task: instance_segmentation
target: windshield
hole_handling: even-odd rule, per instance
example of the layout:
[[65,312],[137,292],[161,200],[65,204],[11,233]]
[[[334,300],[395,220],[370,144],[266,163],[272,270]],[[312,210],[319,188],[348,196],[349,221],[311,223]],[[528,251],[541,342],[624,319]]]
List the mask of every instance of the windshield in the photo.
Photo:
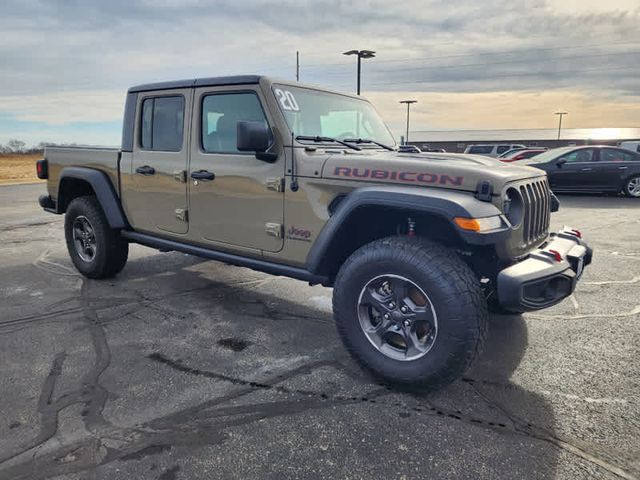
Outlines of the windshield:
[[360,138],[372,140],[388,145],[396,145],[393,137],[374,108],[369,102],[338,94],[287,85],[274,85],[273,90],[282,112],[291,131],[297,136],[310,136],[331,137],[339,140]]
[[575,147],[569,148],[559,148],[546,151],[524,161],[520,164],[534,164],[545,163],[554,159],[565,153],[570,151],[574,149]]

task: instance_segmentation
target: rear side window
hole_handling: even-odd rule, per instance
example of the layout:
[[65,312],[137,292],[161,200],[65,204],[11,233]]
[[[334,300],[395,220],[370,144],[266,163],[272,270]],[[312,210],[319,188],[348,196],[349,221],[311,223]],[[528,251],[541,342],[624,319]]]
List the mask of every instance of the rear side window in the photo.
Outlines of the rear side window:
[[207,95],[202,100],[201,141],[203,151],[209,153],[246,153],[237,150],[237,122],[242,121],[262,122],[267,124],[266,117],[256,94],[249,92],[239,92]]
[[631,161],[638,160],[638,156],[626,152],[621,150],[609,149],[601,149],[601,161],[608,162],[627,162]]
[[177,152],[181,150],[183,142],[184,116],[184,97],[180,96],[168,96],[166,97],[158,97],[145,99],[142,104],[141,127],[140,145],[144,150],[165,151],[170,151]]
[[468,153],[473,154],[487,154],[492,152],[493,148],[493,146],[489,145],[477,145],[475,146],[471,146]]
[[497,147],[497,154],[501,154],[506,152],[507,151],[512,149],[512,146],[508,145],[501,145]]

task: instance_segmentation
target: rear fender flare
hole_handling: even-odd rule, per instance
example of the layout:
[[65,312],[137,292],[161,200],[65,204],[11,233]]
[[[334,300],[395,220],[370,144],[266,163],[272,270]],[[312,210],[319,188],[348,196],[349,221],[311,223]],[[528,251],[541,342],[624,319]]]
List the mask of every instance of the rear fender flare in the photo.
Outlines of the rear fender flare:
[[110,180],[105,173],[95,169],[79,167],[66,167],[61,171],[59,182],[57,208],[57,213],[64,213],[63,206],[65,202],[61,202],[61,195],[64,191],[63,186],[66,180],[71,179],[82,180],[88,183],[92,188],[104,212],[110,227],[114,229],[119,229],[128,228],[129,224],[122,210],[120,201]]

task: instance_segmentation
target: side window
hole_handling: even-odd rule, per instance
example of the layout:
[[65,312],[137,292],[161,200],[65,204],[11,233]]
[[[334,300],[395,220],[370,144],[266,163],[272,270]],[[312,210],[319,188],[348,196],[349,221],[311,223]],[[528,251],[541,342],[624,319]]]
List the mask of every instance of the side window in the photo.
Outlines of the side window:
[[579,163],[590,162],[594,161],[594,149],[580,149],[582,150],[577,150],[560,157],[568,163]]
[[620,150],[608,149],[601,149],[601,161],[608,162],[627,162],[637,160],[633,154],[625,152]]
[[160,97],[148,98],[143,101],[142,107],[140,144],[143,149],[157,151],[168,151],[177,152],[181,150],[183,142],[184,112],[184,97],[180,96],[169,96],[167,97]]
[[474,146],[470,147],[469,153],[472,154],[488,154],[492,152],[493,148],[493,146],[489,145],[476,145],[478,146]]
[[242,121],[254,121],[267,123],[260,101],[255,93],[243,92],[241,93],[227,93],[207,95],[203,98],[202,105],[201,128],[201,141],[203,152],[212,153],[247,153],[237,151],[237,122]]
[[499,145],[497,148],[497,153],[498,155],[503,153],[513,148],[509,145]]

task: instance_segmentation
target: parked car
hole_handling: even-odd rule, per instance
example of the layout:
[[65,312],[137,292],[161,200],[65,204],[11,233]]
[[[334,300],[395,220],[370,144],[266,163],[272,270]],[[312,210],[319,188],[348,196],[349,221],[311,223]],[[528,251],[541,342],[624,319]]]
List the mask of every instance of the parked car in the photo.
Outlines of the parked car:
[[492,157],[497,157],[502,154],[510,150],[518,148],[526,148],[526,145],[516,144],[479,144],[477,145],[470,145],[466,147],[464,153],[469,154],[474,154],[487,156]]
[[548,150],[545,149],[517,149],[506,155],[498,157],[499,160],[505,162],[512,162],[531,158]]
[[640,152],[640,141],[628,141],[624,142],[620,142],[620,148],[626,149],[635,152]]
[[442,148],[424,148],[424,147],[420,149],[422,152],[433,153],[446,153],[446,150]]
[[422,151],[418,146],[412,145],[404,144],[406,145],[400,145],[398,149],[399,154],[400,153],[421,153]]
[[640,154],[620,148],[608,146],[584,146],[582,147],[567,147],[555,149],[541,153],[525,162],[518,162],[539,168],[547,172],[551,189],[555,192],[611,192],[616,193],[622,191],[628,196],[640,199]]
[[497,158],[504,158],[509,156],[517,152],[518,152],[526,150],[540,150],[545,151],[549,149],[546,147],[536,147],[530,146],[532,147],[520,147],[509,150],[498,156]]

